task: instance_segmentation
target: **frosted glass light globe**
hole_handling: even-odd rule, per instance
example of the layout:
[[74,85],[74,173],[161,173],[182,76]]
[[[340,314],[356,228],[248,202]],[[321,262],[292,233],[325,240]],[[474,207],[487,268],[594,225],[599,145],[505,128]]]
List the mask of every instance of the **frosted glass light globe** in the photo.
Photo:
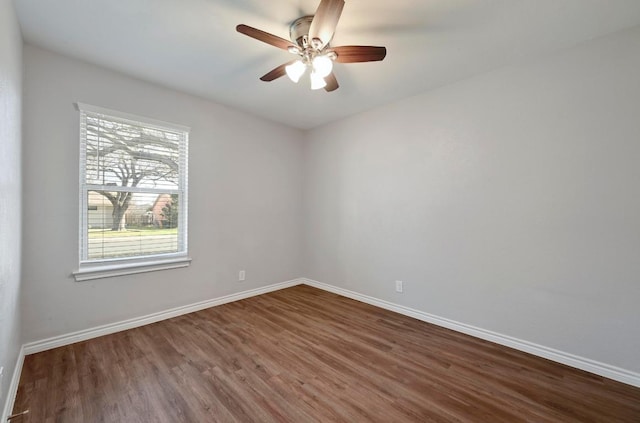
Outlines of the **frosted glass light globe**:
[[313,60],[312,66],[314,71],[323,78],[327,76],[331,73],[333,65],[333,61],[329,57],[322,55],[316,56]]
[[297,83],[305,72],[306,71],[306,67],[302,61],[298,60],[293,63],[285,67],[286,75],[295,83]]
[[320,89],[325,87],[326,86],[326,82],[323,77],[316,72],[312,72],[310,76],[311,84],[311,89],[314,90]]

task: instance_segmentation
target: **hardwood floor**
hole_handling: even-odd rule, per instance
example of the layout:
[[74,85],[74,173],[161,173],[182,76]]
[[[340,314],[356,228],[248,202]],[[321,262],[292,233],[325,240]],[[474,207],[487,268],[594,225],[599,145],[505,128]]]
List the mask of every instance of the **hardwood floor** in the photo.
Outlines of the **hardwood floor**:
[[30,413],[13,422],[402,422],[480,421],[484,422],[640,422],[640,389],[613,381],[306,286],[298,286],[26,357],[14,412],[30,409]]

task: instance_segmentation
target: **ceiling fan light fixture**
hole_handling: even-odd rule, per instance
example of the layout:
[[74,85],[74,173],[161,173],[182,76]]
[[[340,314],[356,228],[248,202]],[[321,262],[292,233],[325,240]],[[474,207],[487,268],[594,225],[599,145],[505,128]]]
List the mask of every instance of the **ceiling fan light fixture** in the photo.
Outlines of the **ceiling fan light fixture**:
[[382,61],[386,56],[386,48],[378,46],[355,45],[337,46],[330,45],[345,4],[345,0],[320,0],[319,4],[314,15],[301,16],[289,25],[289,35],[290,41],[259,29],[242,24],[236,26],[236,31],[254,39],[286,51],[297,56],[294,60],[281,64],[259,78],[263,81],[269,82],[286,75],[296,84],[302,78],[309,78],[311,90],[316,90],[324,88],[328,93],[340,88],[333,70],[333,61],[343,64]]
[[318,74],[319,76],[323,78],[329,75],[332,71],[333,66],[333,62],[328,56],[324,55],[317,55],[313,60],[312,64],[314,73]]
[[297,83],[305,72],[307,68],[302,61],[298,60],[293,63],[285,67],[285,71],[288,77],[295,83]]
[[316,90],[324,88],[327,84],[323,77],[316,72],[311,72],[310,77],[311,84],[311,88],[312,90]]

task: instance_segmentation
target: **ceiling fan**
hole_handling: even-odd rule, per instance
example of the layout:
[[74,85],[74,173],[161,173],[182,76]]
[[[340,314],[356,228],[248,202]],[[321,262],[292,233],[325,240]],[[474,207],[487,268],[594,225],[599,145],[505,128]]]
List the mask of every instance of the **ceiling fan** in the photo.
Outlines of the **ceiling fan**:
[[294,82],[298,82],[308,71],[312,90],[324,88],[328,92],[336,90],[339,86],[333,71],[333,62],[348,63],[380,61],[386,57],[386,48],[374,46],[345,46],[331,47],[330,43],[345,3],[344,0],[321,0],[314,16],[304,16],[297,19],[290,25],[290,41],[252,27],[241,24],[235,28],[238,32],[296,55],[298,58],[277,67],[261,77],[261,81],[272,81],[286,74]]

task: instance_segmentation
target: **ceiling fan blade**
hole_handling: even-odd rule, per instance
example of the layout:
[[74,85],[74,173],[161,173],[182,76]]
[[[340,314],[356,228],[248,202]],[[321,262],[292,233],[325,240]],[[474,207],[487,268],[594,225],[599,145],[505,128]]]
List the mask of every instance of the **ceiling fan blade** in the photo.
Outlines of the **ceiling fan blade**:
[[344,0],[321,0],[321,1],[317,9],[309,29],[309,37],[310,41],[316,38],[320,39],[322,42],[321,48],[327,45],[331,40],[333,36],[340,17],[345,3]]
[[325,91],[330,92],[334,91],[339,88],[339,85],[336,78],[334,73],[333,72],[328,75],[328,76],[324,78],[327,85],[324,87]]
[[292,42],[289,41],[266,32],[243,24],[241,24],[236,26],[236,30],[241,33],[250,37],[271,45],[282,49],[287,50],[289,46],[293,46]]
[[340,46],[331,48],[337,55],[335,61],[339,63],[348,63],[363,62],[380,61],[384,59],[386,55],[386,47],[368,46]]
[[295,62],[295,60],[283,64],[275,68],[266,74],[261,77],[260,80],[267,82],[269,82],[281,77],[285,75],[286,73],[286,66],[287,66]]

